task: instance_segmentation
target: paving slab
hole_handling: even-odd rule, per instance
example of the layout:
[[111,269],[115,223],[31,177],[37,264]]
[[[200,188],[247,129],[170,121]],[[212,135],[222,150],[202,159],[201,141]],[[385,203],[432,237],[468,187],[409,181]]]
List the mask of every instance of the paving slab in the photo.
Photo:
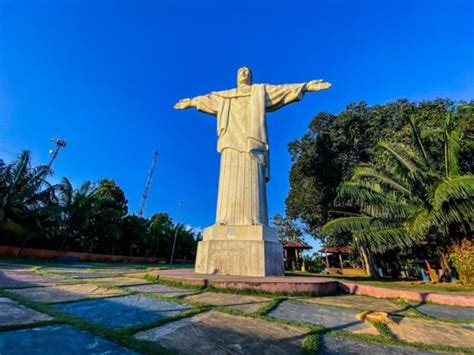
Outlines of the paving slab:
[[66,312],[87,320],[93,323],[105,326],[111,328],[121,328],[145,324],[159,320],[163,318],[174,316],[185,311],[192,309],[192,307],[146,297],[138,295],[129,295],[131,296],[117,297],[106,299],[85,301],[56,305],[56,307]]
[[253,312],[257,311],[261,308],[269,303],[272,299],[264,297],[222,293],[207,292],[199,294],[185,297],[185,300],[207,304],[211,305],[227,307],[245,312]]
[[105,278],[114,276],[114,274],[110,273],[104,273],[84,272],[64,272],[62,273],[57,273],[58,275],[71,278],[80,279],[88,279],[101,278]]
[[305,323],[309,323],[332,329],[339,330],[348,331],[356,333],[373,334],[377,335],[378,333],[374,327],[368,323],[357,319],[356,316],[358,312],[334,307],[329,307],[313,304],[307,304],[288,301],[284,301],[278,305],[278,307],[270,312],[268,316],[279,319]]
[[[129,277],[133,278],[144,279],[145,275],[146,272],[144,271],[140,272],[135,272],[129,273],[131,272],[125,273],[122,275],[125,277]],[[130,271],[129,269],[128,271]]]
[[91,281],[91,282],[118,286],[125,286],[143,284],[150,283],[144,279],[139,279],[131,277],[126,277],[118,276],[116,277],[97,278],[92,280]]
[[46,321],[54,319],[46,314],[41,313],[24,306],[8,298],[1,297],[0,300],[0,326],[11,325],[27,324],[34,323],[40,321]]
[[130,355],[135,353],[110,341],[96,336],[84,330],[79,330],[67,325],[52,325],[48,326],[5,332],[0,332],[0,354],[5,355],[13,354],[16,355],[61,355],[66,353],[70,355],[97,354],[118,355],[123,354]]
[[183,354],[296,354],[300,352],[301,343],[305,336],[307,330],[291,326],[245,317],[236,316],[210,311],[169,323],[163,326],[137,333],[135,338],[154,342]]
[[466,321],[470,321],[474,322],[474,308],[470,307],[459,307],[443,305],[439,305],[427,303],[423,304],[412,304],[417,310],[426,315],[436,318],[453,320]]
[[340,295],[338,296],[328,296],[304,298],[299,298],[300,301],[311,303],[333,306],[352,308],[363,310],[380,311],[388,313],[401,313],[406,312],[406,307],[397,304],[390,300],[357,295]]
[[147,285],[144,285],[127,287],[126,289],[134,291],[148,293],[157,294],[164,297],[172,297],[185,295],[189,295],[196,292],[196,290],[181,288],[175,287],[159,284],[151,284]]
[[422,351],[421,350],[376,343],[372,343],[340,337],[325,335],[320,338],[320,354],[327,355],[351,355],[382,354],[405,355],[414,354],[421,355],[436,354],[432,352]]
[[71,282],[58,278],[42,276],[32,272],[18,271],[0,271],[0,288],[15,288],[32,287],[50,284],[62,284],[69,283]]
[[392,317],[393,322],[387,324],[390,331],[400,340],[406,342],[413,342],[434,345],[444,345],[456,347],[461,347],[474,348],[474,331],[454,324],[438,322],[406,317]]
[[7,291],[9,292],[24,297],[35,302],[52,303],[72,301],[90,298],[96,298],[107,297],[125,294],[127,292],[121,290],[104,288],[105,287],[100,287],[93,284],[73,284],[71,285],[62,285],[46,287],[41,287]]
[[25,265],[12,263],[0,262],[0,270],[19,271],[23,271],[28,270],[32,268],[32,265]]

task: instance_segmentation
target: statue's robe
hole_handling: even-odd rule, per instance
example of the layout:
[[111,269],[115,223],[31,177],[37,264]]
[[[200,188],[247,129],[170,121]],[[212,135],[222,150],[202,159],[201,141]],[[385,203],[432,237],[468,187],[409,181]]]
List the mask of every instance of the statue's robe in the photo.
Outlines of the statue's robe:
[[206,95],[193,98],[193,104],[198,110],[217,117],[217,132],[218,138],[217,149],[221,156],[218,198],[216,217],[216,225],[246,225],[259,224],[268,225],[268,216],[266,192],[266,182],[270,180],[269,149],[265,112],[272,112],[287,104],[301,100],[305,91],[305,84],[298,84],[276,85],[258,84],[245,88],[248,90],[237,89],[215,92]]

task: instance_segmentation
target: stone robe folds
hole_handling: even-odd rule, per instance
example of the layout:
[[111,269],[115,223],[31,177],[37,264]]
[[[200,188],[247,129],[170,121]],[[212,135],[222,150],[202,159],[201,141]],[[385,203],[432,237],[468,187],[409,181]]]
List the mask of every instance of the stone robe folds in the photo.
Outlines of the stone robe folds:
[[218,198],[216,217],[216,225],[268,225],[268,217],[266,193],[266,182],[270,179],[269,150],[265,113],[273,111],[287,104],[301,100],[305,91],[305,84],[297,84],[277,85],[259,84],[253,85],[247,90],[235,89],[210,93],[210,94],[193,98],[193,104],[199,111],[207,113],[217,117],[217,130],[218,140],[217,149],[221,156]]

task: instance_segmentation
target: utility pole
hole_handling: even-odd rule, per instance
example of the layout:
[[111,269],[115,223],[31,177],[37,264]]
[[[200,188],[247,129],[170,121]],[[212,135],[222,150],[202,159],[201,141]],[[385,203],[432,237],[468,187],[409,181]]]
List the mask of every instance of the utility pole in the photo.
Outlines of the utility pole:
[[142,217],[144,212],[146,201],[148,197],[149,191],[151,184],[152,178],[154,171],[158,155],[158,151],[154,150],[153,154],[152,163],[150,168],[148,174],[145,184],[144,190],[142,196],[137,213],[138,216]]
[[186,202],[187,201],[180,201],[179,203],[177,219],[174,237],[172,251],[171,255],[170,264],[173,264],[174,255],[177,237],[179,224],[180,221],[181,211],[182,208]]

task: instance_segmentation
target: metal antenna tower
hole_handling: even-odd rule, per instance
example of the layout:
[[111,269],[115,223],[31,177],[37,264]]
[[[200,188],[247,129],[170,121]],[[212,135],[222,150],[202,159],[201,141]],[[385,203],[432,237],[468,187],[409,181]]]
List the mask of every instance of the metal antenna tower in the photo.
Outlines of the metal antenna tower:
[[57,157],[59,153],[60,149],[66,147],[67,142],[65,140],[56,138],[51,138],[51,140],[56,146],[54,150],[50,150],[49,152],[51,156],[47,164],[49,170],[49,167],[50,169],[54,161]]
[[143,216],[143,214],[145,207],[146,201],[148,197],[149,192],[151,183],[152,182],[152,178],[158,155],[158,151],[154,150],[153,154],[152,163],[150,168],[148,174],[145,184],[144,190],[142,196],[137,213],[138,216]]

